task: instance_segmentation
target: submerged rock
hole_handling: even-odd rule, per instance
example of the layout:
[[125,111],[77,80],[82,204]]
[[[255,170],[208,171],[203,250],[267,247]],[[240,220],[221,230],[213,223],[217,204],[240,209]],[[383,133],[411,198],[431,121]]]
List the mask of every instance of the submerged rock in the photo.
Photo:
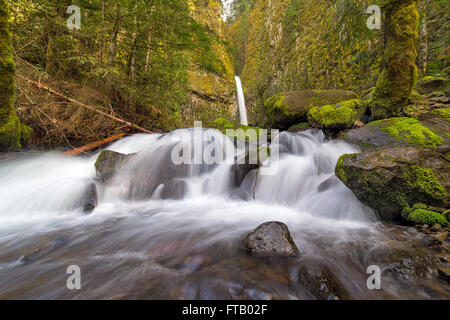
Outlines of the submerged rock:
[[298,279],[299,283],[309,291],[315,298],[323,300],[341,300],[348,299],[349,295],[342,284],[334,274],[327,268],[323,267],[319,265],[312,265],[314,266],[303,267],[299,269],[298,274]]
[[127,158],[127,155],[109,150],[105,150],[100,153],[95,164],[96,172],[97,177],[100,181],[105,182],[111,178],[117,171]]
[[87,187],[83,196],[83,200],[82,206],[84,214],[85,213],[90,213],[97,207],[98,201],[98,197],[97,188],[96,184],[92,182]]
[[342,90],[302,90],[277,94],[270,98],[265,103],[265,111],[268,123],[272,128],[287,129],[293,125],[306,120],[307,114],[312,107],[334,104],[347,100],[356,99],[357,95],[350,91]]
[[187,187],[187,183],[183,180],[175,179],[173,180],[168,182],[164,184],[163,188],[161,191],[160,198],[165,200],[169,199],[176,200],[180,200],[184,198],[187,192],[188,188]]
[[268,222],[259,226],[253,231],[247,234],[244,238],[242,244],[245,249],[254,256],[265,257],[278,257],[276,256],[294,257],[299,255],[299,251],[289,232],[288,228],[284,223],[278,222]]
[[371,207],[378,210],[382,217],[388,220],[399,220],[402,210],[417,203],[448,207],[450,203],[449,195],[450,189],[450,160],[444,156],[431,150],[408,147],[401,147],[397,148],[384,148],[367,151],[361,154],[345,155],[340,158],[335,169],[336,176],[349,188],[350,188],[359,200]]

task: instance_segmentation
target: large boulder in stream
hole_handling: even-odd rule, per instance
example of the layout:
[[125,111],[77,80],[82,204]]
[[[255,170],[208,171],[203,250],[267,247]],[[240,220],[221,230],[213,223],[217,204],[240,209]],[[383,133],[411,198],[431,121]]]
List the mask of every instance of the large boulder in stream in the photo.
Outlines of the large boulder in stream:
[[253,231],[249,233],[243,238],[242,245],[252,255],[260,257],[294,257],[299,255],[299,251],[295,243],[292,238],[287,226],[283,223],[279,222],[268,222],[259,226]]
[[105,182],[111,178],[120,168],[129,157],[127,155],[120,153],[108,150],[103,150],[99,155],[95,164],[96,173],[97,177],[100,181]]
[[444,118],[431,114],[425,113],[417,119],[405,117],[393,118],[371,122],[360,128],[349,130],[341,133],[338,138],[352,144],[357,145],[362,151],[378,148],[407,146],[432,149],[442,153],[450,152],[450,137],[448,134],[449,124]]
[[387,220],[400,220],[402,211],[417,203],[421,203],[439,207],[448,207],[450,203],[450,160],[443,155],[428,149],[423,149],[412,147],[396,147],[370,150],[359,154],[343,155],[338,161],[335,171],[336,175],[347,187],[351,189],[358,199],[372,208],[377,209],[382,217]]
[[268,123],[268,125],[274,128],[287,129],[291,126],[303,121],[307,120],[307,114],[312,107],[317,107],[334,104],[347,100],[353,99],[357,99],[357,95],[351,91],[341,90],[300,90],[276,94],[270,98],[265,103],[265,111]]

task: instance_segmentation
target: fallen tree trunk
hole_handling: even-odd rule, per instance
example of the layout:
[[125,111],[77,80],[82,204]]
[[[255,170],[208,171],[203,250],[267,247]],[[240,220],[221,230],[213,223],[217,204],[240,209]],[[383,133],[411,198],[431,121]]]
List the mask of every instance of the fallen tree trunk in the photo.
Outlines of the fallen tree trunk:
[[85,108],[118,122],[137,130],[144,133],[153,134],[153,132],[139,126],[130,122],[108,114],[102,111],[98,110],[93,106],[85,104],[81,102],[67,96],[62,93],[50,88],[43,84],[27,78],[19,74],[17,74],[18,77],[34,85],[39,88],[47,91],[68,101],[77,105]]
[[63,155],[68,156],[74,156],[84,152],[101,146],[107,143],[112,142],[118,140],[122,138],[127,134],[124,133],[120,133],[122,134],[115,135],[110,137],[103,140],[94,142],[78,148],[73,149],[64,153],[63,154]]

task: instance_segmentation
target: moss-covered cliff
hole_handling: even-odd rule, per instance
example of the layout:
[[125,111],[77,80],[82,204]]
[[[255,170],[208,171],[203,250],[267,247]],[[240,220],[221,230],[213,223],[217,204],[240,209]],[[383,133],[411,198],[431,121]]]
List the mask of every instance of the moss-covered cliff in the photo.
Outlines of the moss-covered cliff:
[[[339,8],[340,1],[312,0],[254,0],[251,11],[234,22],[234,39],[241,40],[236,45],[237,49],[245,48],[245,61],[242,71],[242,78],[245,92],[249,101],[250,114],[253,121],[261,122],[262,108],[265,100],[274,94],[287,91],[305,89],[349,89],[354,91],[375,85],[378,69],[377,47],[374,40],[369,41],[371,36],[375,40],[380,32],[365,29],[365,21],[368,16],[364,14],[360,1],[355,1],[355,6],[351,8]],[[350,18],[358,17],[358,26],[362,25],[361,31],[345,24],[354,23],[341,18],[347,14]],[[238,37],[237,33],[247,28],[247,33]],[[350,35],[352,30],[357,36]],[[350,9],[357,11],[347,13]]]
[[194,121],[203,121],[205,125],[209,125],[217,118],[222,117],[231,119],[236,113],[236,105],[234,75],[234,67],[231,52],[231,41],[221,16],[222,5],[220,1],[216,0],[207,0],[203,1],[191,1],[190,6],[193,17],[204,27],[209,37],[211,38],[209,54],[197,55],[196,52],[192,52],[192,57],[188,72],[189,100],[183,113],[183,117],[188,123]]

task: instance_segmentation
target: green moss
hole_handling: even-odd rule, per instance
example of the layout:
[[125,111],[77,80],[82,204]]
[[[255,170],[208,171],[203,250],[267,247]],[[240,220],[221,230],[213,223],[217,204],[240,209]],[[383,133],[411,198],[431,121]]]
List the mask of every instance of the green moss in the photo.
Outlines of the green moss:
[[223,118],[219,118],[214,120],[212,126],[213,128],[218,130],[232,138],[235,138],[239,140],[258,141],[263,129],[258,128],[239,124],[237,122],[231,121]]
[[15,149],[21,147],[21,142],[28,139],[31,132],[30,128],[21,124],[15,112],[14,106],[15,104],[15,66],[12,54],[11,43],[8,27],[8,14],[7,7],[4,0],[0,0],[0,149]]
[[450,122],[450,108],[439,108],[441,109],[436,109],[432,111],[432,114],[443,118]]
[[308,120],[310,124],[314,127],[318,127],[323,129],[334,130],[341,130],[353,127],[355,121],[359,119],[360,113],[359,108],[361,101],[357,99],[353,99],[342,102],[335,105],[327,105],[320,107],[315,107],[310,110],[308,114]]
[[343,154],[338,160],[335,169],[335,174],[345,185],[348,181],[346,171],[345,172],[344,160],[349,157],[356,155],[354,154]]
[[421,122],[413,118],[402,117],[400,118],[393,118],[371,122],[367,125],[377,126],[384,131],[390,136],[396,139],[402,140],[412,144],[434,149],[444,143],[442,138],[426,127],[421,124]]
[[272,98],[267,99],[264,105],[265,111],[265,113],[268,119],[269,123],[273,123],[274,119],[277,115],[291,116],[292,115],[290,111],[289,110],[289,106],[285,101],[286,98],[284,94],[277,94],[271,97]]
[[442,201],[447,198],[447,193],[445,189],[436,177],[431,169],[424,168],[417,166],[412,166],[411,169],[414,176],[414,180],[419,190],[428,196],[438,201]]
[[448,225],[448,222],[444,214],[439,213],[431,210],[424,204],[416,204],[411,208],[407,207],[403,212],[402,215],[408,220],[416,223],[432,225],[437,224],[444,226]]

